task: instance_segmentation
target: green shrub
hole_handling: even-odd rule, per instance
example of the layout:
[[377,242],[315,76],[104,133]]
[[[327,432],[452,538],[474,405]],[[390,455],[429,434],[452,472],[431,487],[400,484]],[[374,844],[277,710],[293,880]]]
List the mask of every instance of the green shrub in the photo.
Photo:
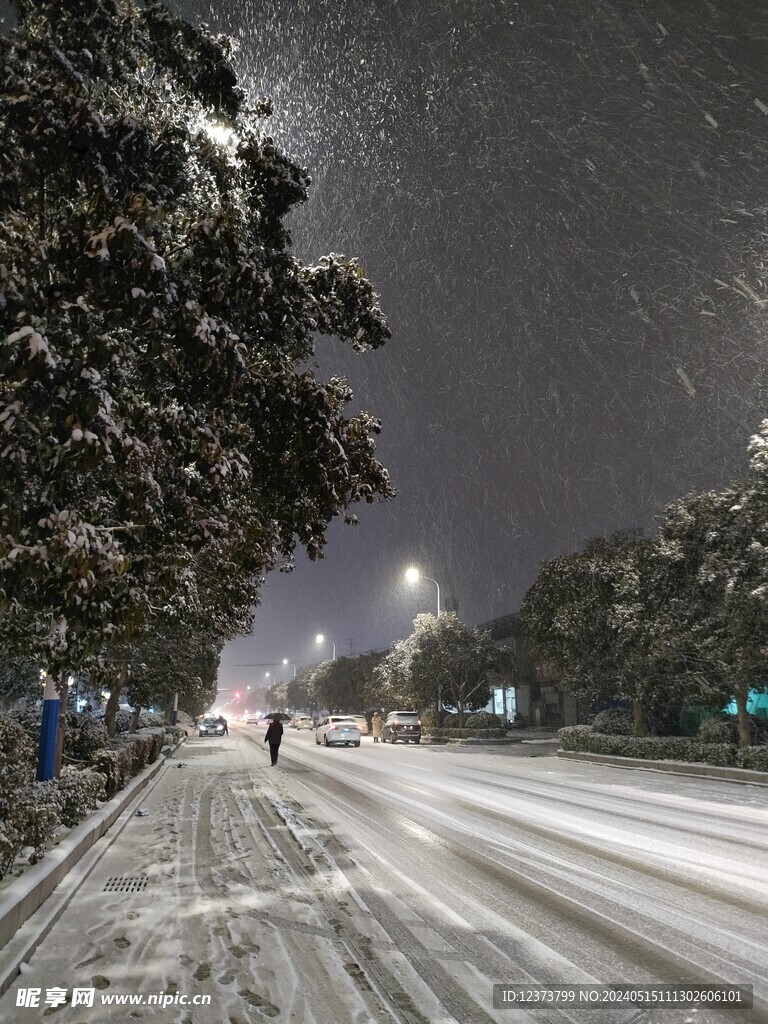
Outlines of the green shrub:
[[607,735],[619,735],[630,736],[634,734],[634,720],[633,713],[627,709],[617,708],[604,710],[596,714],[592,723],[595,732]]

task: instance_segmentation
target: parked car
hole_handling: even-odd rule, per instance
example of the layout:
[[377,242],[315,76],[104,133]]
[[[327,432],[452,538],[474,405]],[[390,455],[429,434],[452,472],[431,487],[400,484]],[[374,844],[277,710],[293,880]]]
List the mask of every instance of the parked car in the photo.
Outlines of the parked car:
[[420,743],[421,735],[421,722],[417,712],[405,711],[393,711],[388,714],[383,725],[380,739],[382,743],[389,742],[394,743],[398,741]]
[[225,726],[224,722],[217,718],[212,717],[202,718],[199,723],[198,728],[198,733],[199,737],[214,735],[215,736],[223,736],[225,732]]
[[316,744],[323,744],[327,747],[333,745],[352,745],[356,747],[360,747],[360,731],[354,718],[350,716],[331,715],[322,719],[318,724],[315,736]]
[[302,716],[298,716],[295,727],[299,730],[304,729],[310,730],[314,728],[314,723],[312,717],[304,715]]
[[354,718],[358,725],[361,735],[369,735],[369,730],[368,723],[366,717],[363,715],[353,715],[350,717]]

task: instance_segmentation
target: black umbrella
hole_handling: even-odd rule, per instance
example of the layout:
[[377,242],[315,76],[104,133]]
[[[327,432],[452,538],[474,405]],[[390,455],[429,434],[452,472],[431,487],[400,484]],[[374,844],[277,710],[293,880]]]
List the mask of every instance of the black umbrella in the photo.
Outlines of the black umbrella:
[[290,720],[290,716],[280,712],[270,712],[264,716],[265,719],[282,720]]

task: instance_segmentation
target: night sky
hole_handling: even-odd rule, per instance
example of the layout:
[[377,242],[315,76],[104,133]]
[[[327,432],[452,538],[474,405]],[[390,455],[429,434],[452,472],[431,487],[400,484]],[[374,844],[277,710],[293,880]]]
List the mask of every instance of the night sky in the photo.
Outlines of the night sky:
[[[515,610],[543,560],[580,547],[589,537],[639,525],[651,529],[664,503],[690,490],[717,488],[745,472],[747,439],[768,412],[766,399],[768,88],[768,2],[557,0],[553,3],[461,0],[174,0],[174,9],[239,38],[239,67],[250,92],[271,97],[276,109],[269,130],[315,178],[310,201],[292,216],[295,251],[308,262],[331,250],[358,256],[381,296],[394,336],[384,350],[359,356],[328,340],[318,349],[318,375],[344,373],[354,386],[354,408],[368,408],[384,421],[378,450],[400,493],[391,504],[362,508],[358,527],[332,526],[326,560],[269,578],[253,637],[232,644],[224,651],[221,686],[261,683],[269,662],[316,660],[315,632],[333,638],[340,654],[382,647],[407,634],[415,613],[435,610],[435,587],[425,583],[413,592],[401,579],[407,565],[417,563],[472,625]],[[258,669],[227,668],[239,662],[266,663]]]

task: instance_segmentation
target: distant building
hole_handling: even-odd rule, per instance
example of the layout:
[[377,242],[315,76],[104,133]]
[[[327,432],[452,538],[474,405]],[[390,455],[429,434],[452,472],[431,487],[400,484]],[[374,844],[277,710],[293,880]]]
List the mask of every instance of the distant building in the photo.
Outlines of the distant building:
[[498,670],[491,679],[492,697],[488,709],[511,723],[519,713],[529,725],[555,728],[575,724],[580,720],[581,709],[578,702],[563,686],[559,675],[552,664],[537,656],[532,642],[526,633],[520,613],[512,613],[481,624],[478,628],[487,630],[500,654]]

